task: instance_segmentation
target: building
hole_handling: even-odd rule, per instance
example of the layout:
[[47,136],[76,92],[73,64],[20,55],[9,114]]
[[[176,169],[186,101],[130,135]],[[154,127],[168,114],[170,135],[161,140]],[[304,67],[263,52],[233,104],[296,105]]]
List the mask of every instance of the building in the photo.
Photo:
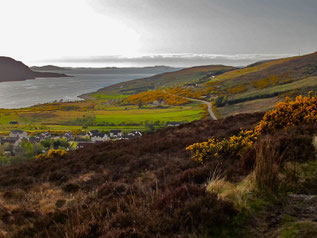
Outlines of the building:
[[179,122],[168,122],[167,126],[169,127],[174,126],[179,126],[182,124]]
[[111,130],[110,133],[110,138],[121,138],[122,136],[122,131],[120,130]]
[[94,133],[92,137],[91,135],[91,141],[94,142],[102,142],[110,139],[108,135],[104,133],[98,132],[99,133]]
[[18,138],[27,138],[27,132],[20,130],[12,130],[9,135],[9,137]]

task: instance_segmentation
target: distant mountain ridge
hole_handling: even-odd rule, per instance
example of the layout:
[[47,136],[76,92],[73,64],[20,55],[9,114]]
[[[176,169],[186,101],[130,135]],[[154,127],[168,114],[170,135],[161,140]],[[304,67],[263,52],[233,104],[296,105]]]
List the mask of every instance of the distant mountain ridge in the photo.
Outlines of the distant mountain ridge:
[[47,65],[43,66],[33,66],[29,68],[33,71],[53,71],[60,70],[64,70],[67,68],[51,65]]
[[34,66],[30,67],[32,71],[42,72],[53,71],[60,72],[74,70],[79,70],[82,72],[86,71],[90,73],[91,73],[93,69],[93,73],[97,74],[102,73],[102,74],[106,73],[113,74],[119,74],[123,73],[127,74],[159,74],[167,72],[173,72],[183,69],[181,68],[176,68],[168,66],[161,66],[139,67],[61,67],[53,65],[47,65],[45,66]]
[[11,81],[21,81],[29,79],[34,79],[38,77],[69,77],[65,74],[46,72],[35,72],[30,69],[30,68],[20,61],[17,61],[9,57],[0,56],[0,82]]

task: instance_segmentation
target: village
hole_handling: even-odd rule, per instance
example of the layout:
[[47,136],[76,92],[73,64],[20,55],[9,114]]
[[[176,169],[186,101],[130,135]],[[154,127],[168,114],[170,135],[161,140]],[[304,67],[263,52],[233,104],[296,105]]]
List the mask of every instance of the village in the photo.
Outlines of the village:
[[14,156],[23,150],[24,147],[36,147],[41,149],[34,153],[44,153],[51,148],[57,149],[62,148],[66,150],[74,150],[85,147],[90,144],[113,140],[125,140],[134,138],[142,136],[142,133],[139,131],[133,131],[128,133],[124,133],[120,130],[110,130],[109,133],[102,132],[98,130],[92,130],[88,132],[82,132],[78,134],[74,134],[70,131],[59,134],[53,134],[49,132],[42,132],[35,134],[29,135],[26,131],[20,130],[12,130],[8,136],[4,137],[0,137],[0,155],[5,156]]

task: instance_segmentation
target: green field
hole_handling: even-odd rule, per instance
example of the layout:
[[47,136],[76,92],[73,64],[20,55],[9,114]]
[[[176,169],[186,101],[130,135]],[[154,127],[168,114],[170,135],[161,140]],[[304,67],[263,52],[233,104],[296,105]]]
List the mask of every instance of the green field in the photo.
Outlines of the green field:
[[[54,131],[58,132],[72,130],[70,131],[89,130],[96,129],[104,131],[108,131],[112,129],[120,129],[126,132],[136,130],[146,131],[154,128],[158,128],[166,126],[167,122],[189,122],[200,119],[203,116],[204,112],[199,103],[193,103],[181,106],[152,107],[148,105],[141,108],[131,105],[119,105],[107,104],[108,101],[100,100],[86,101],[74,103],[46,104],[45,105],[21,109],[4,109],[0,110],[0,134],[8,134],[10,130],[17,129],[25,130],[29,132],[49,131]],[[11,121],[18,121],[19,125],[12,125],[8,123]],[[68,110],[61,110],[61,108],[67,108]]]

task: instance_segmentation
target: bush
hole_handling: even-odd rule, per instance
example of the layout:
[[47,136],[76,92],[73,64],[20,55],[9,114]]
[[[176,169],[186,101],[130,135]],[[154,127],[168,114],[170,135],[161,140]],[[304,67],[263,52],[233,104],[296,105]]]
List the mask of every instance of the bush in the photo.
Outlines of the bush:
[[310,92],[307,97],[299,96],[293,101],[289,98],[286,99],[286,102],[281,102],[276,105],[274,110],[267,112],[264,116],[262,121],[256,126],[255,131],[257,135],[266,134],[277,130],[299,125],[308,124],[317,122],[317,97]]
[[52,149],[48,151],[47,154],[41,154],[35,157],[37,159],[49,159],[64,158],[66,156],[67,152],[66,150],[60,149]]
[[240,158],[248,148],[252,147],[253,143],[255,142],[257,138],[255,134],[254,134],[252,130],[247,131],[241,130],[238,136],[233,136],[228,139],[218,140],[214,138],[209,139],[208,142],[196,143],[187,147],[186,150],[191,150],[194,154],[193,159],[199,162],[203,162],[210,158],[215,157],[221,156],[223,158],[229,157],[232,158]]
[[233,136],[228,139],[218,140],[214,138],[209,139],[207,142],[197,143],[190,145],[186,149],[194,153],[193,159],[199,162],[203,162],[211,158],[220,156],[223,158],[240,158],[246,151],[250,149],[257,140],[259,136],[274,132],[278,130],[300,125],[305,125],[317,122],[317,97],[310,92],[307,97],[299,96],[293,101],[287,97],[286,102],[281,102],[276,105],[275,109],[270,111],[265,114],[261,122],[256,126],[254,130],[246,131],[241,130],[238,136]]

